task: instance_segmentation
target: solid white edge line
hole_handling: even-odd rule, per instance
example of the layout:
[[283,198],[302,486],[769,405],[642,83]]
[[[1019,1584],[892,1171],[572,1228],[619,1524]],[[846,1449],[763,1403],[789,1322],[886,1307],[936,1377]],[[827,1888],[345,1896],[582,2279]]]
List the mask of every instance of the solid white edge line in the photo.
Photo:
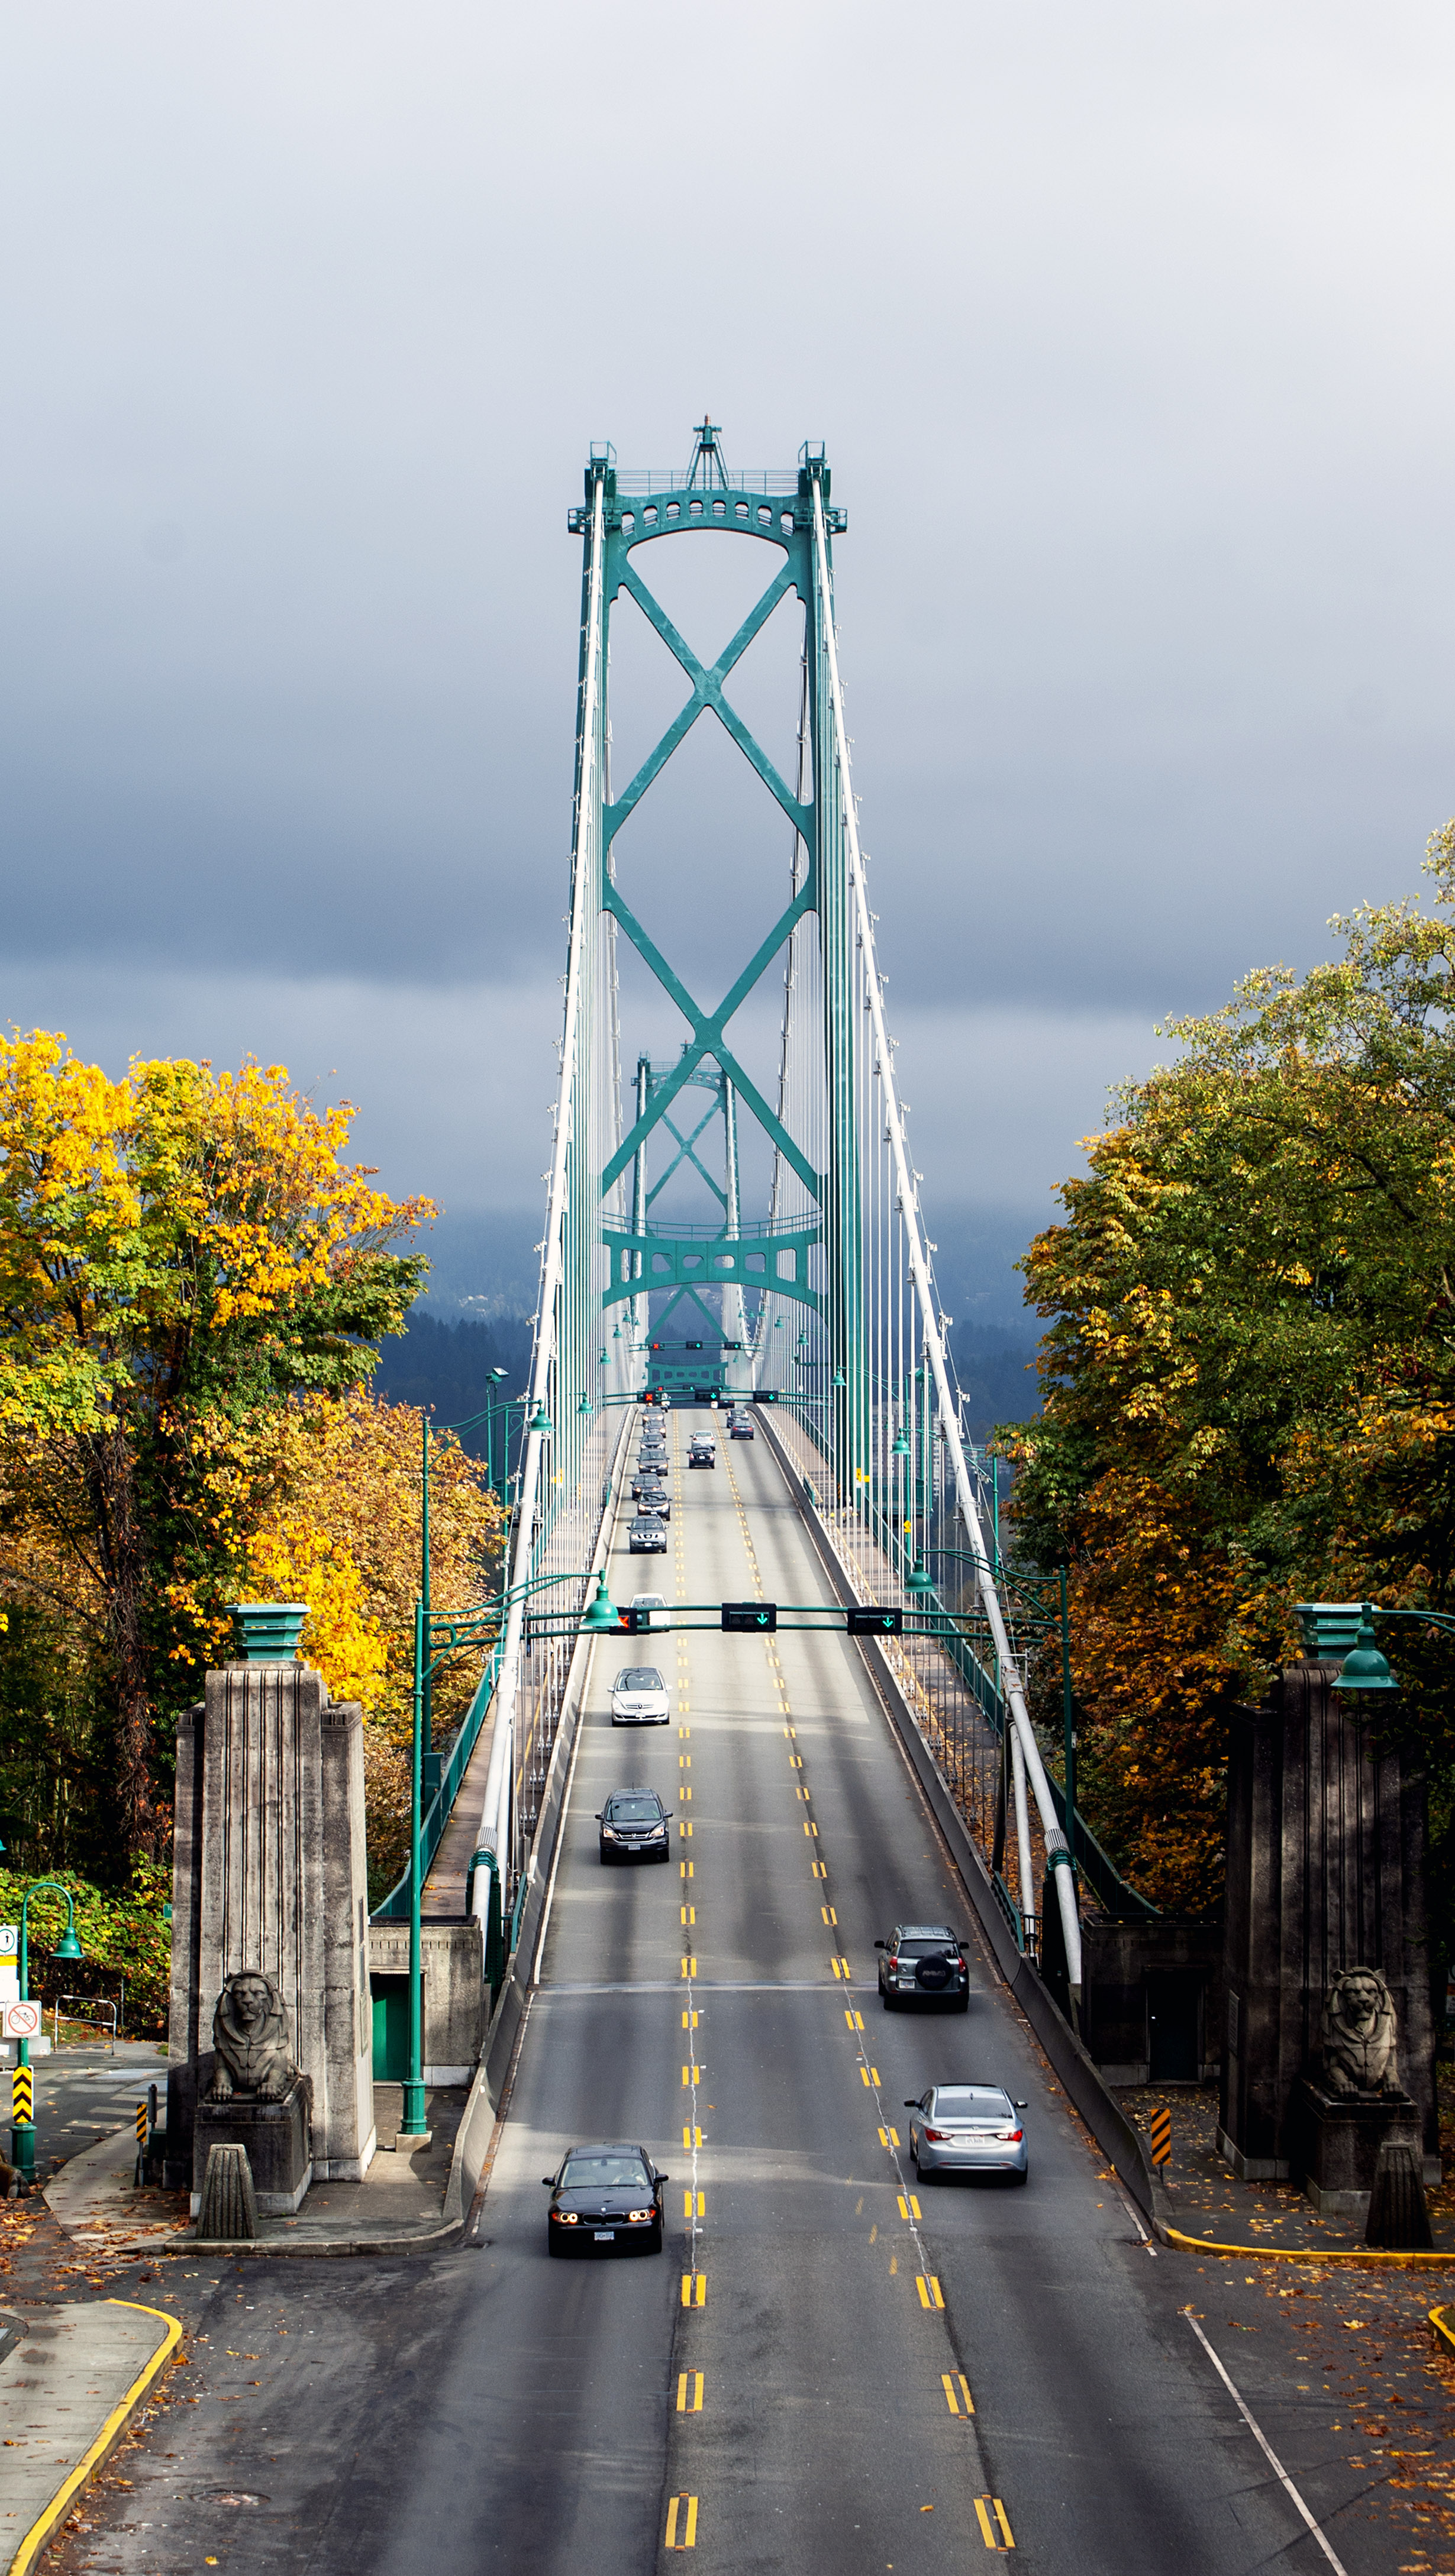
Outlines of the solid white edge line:
[[1349,2576],[1347,2571],[1231,2379],[1224,2365],[1189,2306],[1182,2311],[1233,2399],[1240,2413],[1309,2530],[1338,2576]]

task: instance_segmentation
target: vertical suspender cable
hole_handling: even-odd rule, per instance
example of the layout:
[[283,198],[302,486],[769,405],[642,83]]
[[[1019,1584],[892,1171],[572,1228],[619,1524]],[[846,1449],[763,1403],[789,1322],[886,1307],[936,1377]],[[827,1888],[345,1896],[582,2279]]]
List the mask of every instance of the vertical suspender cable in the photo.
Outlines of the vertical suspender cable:
[[554,1151],[549,1190],[538,1328],[529,1390],[508,1611],[498,1687],[495,1723],[480,1832],[480,1843],[494,1850],[508,1884],[512,1861],[512,1807],[516,1714],[525,1595],[534,1560],[534,1528],[541,1475],[542,1433],[531,1428],[531,1417],[547,1405],[556,1346],[557,1306],[563,1280],[563,1242],[569,1179],[568,1161],[577,1085],[577,1045],[587,947],[588,906],[598,900],[600,777],[597,763],[600,708],[604,554],[604,484],[599,474],[594,483],[573,860],[572,911]]
[[[1040,1816],[1048,1866],[1056,1883],[1072,2004],[1079,2009],[1082,1987],[1081,1935],[1069,1849],[1057,1818],[1002,1609],[985,1550],[974,1494],[962,1447],[957,1410],[951,1398],[911,1169],[908,1159],[882,1005],[852,789],[838,665],[820,479],[813,476],[815,562],[821,602],[821,630],[826,646],[852,897],[865,961],[866,986],[879,1060],[914,1294],[920,1310],[926,1351],[953,1466],[957,1497],[972,1553],[980,1598],[996,1649],[1003,1695]],[[1033,1915],[1035,1900],[1027,1856],[1023,1861],[1022,1908]]]

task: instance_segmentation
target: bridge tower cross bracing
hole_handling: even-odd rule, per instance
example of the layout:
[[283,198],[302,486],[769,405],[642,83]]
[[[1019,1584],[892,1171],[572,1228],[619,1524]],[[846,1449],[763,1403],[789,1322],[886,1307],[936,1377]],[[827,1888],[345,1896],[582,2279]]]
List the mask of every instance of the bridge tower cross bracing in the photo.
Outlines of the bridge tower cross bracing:
[[[593,447],[571,529],[584,543],[571,910],[558,1104],[528,1421],[520,1477],[495,1750],[482,1837],[518,1854],[512,1804],[522,1771],[524,1588],[598,1542],[603,1472],[631,1397],[642,1389],[664,1315],[687,1302],[710,1322],[713,1296],[752,1389],[789,1407],[831,1511],[861,1523],[901,1581],[920,1580],[938,1494],[960,1524],[991,1649],[1014,1781],[1022,1922],[1035,1940],[1029,1801],[1033,1796],[1059,1908],[1072,1995],[1080,1997],[1080,1944],[1074,1875],[1027,1708],[1023,1675],[981,1524],[978,1476],[967,1454],[884,1012],[846,731],[834,612],[833,541],[846,530],[823,447],[806,444],[789,472],[730,474],[718,426],[700,424],[686,472],[623,474],[609,445]],[[725,993],[699,1002],[617,879],[615,839],[703,715],[722,726],[790,827],[784,899]],[[714,534],[747,538],[777,556],[762,594],[714,661],[701,658],[654,595],[638,562],[666,538]],[[609,642],[612,608],[625,592],[681,666],[690,694],[657,743],[619,789],[610,778]],[[804,620],[797,780],[786,781],[732,703],[728,683],[750,645],[790,595]],[[616,941],[625,936],[690,1031],[670,1066],[638,1056],[630,1117],[622,1117]],[[782,975],[781,1050],[775,1101],[756,1083],[735,1042],[734,1017],[772,974]],[[653,1219],[654,1200],[685,1163],[705,1182],[719,1209],[702,1227]],[[773,1176],[764,1215],[743,1213],[737,1127],[747,1117],[767,1140]],[[707,1125],[722,1120],[722,1186],[696,1150]],[[923,1460],[905,1487],[904,1455]]]

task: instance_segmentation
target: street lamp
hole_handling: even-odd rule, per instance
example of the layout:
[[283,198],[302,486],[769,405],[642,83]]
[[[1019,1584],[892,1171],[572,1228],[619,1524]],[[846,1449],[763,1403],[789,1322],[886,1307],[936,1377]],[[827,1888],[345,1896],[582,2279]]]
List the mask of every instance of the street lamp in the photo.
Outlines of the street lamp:
[[1343,1656],[1342,1670],[1333,1685],[1335,1691],[1354,1693],[1393,1690],[1399,1687],[1386,1659],[1375,1643],[1374,1619],[1411,1619],[1455,1635],[1455,1617],[1424,1609],[1385,1608],[1365,1601],[1361,1604],[1303,1603],[1295,1604],[1306,1650],[1323,1657]]
[[[589,1573],[574,1571],[541,1577],[508,1590],[481,1610],[461,1615],[439,1614],[440,1651],[431,1654],[434,1638],[427,1624],[422,1597],[415,1604],[409,1884],[409,2070],[403,2085],[400,2135],[417,2137],[424,2135],[423,2029],[421,2003],[422,1945],[422,1910],[423,1742],[426,1695],[437,1669],[466,1643],[475,1642],[486,1623],[500,1628],[511,1603],[562,1582],[590,1581]],[[603,1568],[596,1591],[580,1624],[583,1630],[593,1634],[620,1630],[620,1616],[610,1597]],[[56,1956],[81,1955],[58,1948]]]
[[1341,1672],[1333,1687],[1340,1692],[1365,1692],[1394,1690],[1398,1687],[1387,1660],[1376,1646],[1373,1622],[1373,1606],[1365,1602],[1355,1644],[1345,1658]]
[[[74,1929],[74,1905],[70,1893],[58,1881],[39,1881],[27,1890],[22,1900],[19,1938],[18,1983],[20,2002],[28,2002],[28,1911],[31,1900],[39,1893],[53,1892],[65,1897],[67,1908],[67,1927],[52,1953],[53,1958],[70,1963],[82,1962],[84,1954]],[[32,2117],[11,2121],[12,2159],[18,2173],[27,2183],[34,2177],[34,2126]],[[17,2071],[30,2068],[29,2041],[20,2037],[17,2049]]]

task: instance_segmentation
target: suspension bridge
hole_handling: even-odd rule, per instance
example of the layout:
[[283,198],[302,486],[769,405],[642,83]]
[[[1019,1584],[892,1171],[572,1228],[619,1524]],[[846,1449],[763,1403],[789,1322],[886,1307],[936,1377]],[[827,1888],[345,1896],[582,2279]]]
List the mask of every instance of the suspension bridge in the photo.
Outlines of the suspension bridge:
[[[425,1617],[424,1666],[504,1621],[473,1716],[494,1721],[478,1837],[508,1918],[524,1878],[582,1623],[596,1598],[613,1474],[645,1405],[749,1403],[802,1505],[815,1515],[857,1604],[889,1612],[890,1658],[923,1716],[1020,1948],[1036,1957],[1045,1902],[1058,1912],[1056,1948],[1073,2011],[1081,1989],[1078,1877],[1062,1784],[1050,1778],[1026,1704],[1026,1659],[1048,1627],[1045,1599],[1008,1580],[1000,1554],[995,1469],[968,1438],[895,1072],[853,783],[834,618],[833,542],[846,526],[823,448],[805,447],[793,472],[730,474],[719,428],[702,422],[685,472],[624,474],[609,446],[593,450],[571,528],[583,541],[580,668],[565,993],[540,1292],[505,1597],[470,1625]],[[783,818],[782,900],[746,933],[750,954],[725,990],[699,999],[662,947],[647,904],[630,900],[616,854],[620,834],[701,719],[719,724]],[[649,587],[653,553],[670,539],[745,539],[765,556],[762,594],[714,659],[693,649]],[[636,606],[680,666],[690,692],[676,717],[620,787],[612,780],[611,621],[623,597]],[[728,684],[756,637],[789,599],[802,617],[796,775],[786,780],[733,706]],[[668,1064],[624,1055],[619,955],[627,941],[691,1032]],[[779,1041],[776,1081],[761,1088],[736,1045],[734,1021],[771,986]],[[766,1203],[744,1209],[739,1136],[749,1122],[768,1151]],[[424,1820],[425,1867],[460,1794],[460,1761]],[[1083,1825],[1081,1856],[1104,1891],[1121,1885]],[[680,1175],[696,1182],[703,1212],[681,1215]]]
[[[441,2280],[437,2400],[401,2439],[379,2428],[389,2479],[370,2507],[370,2565],[638,2570],[691,2548],[701,2565],[934,2575],[1013,2548],[1044,2568],[1254,2570],[1289,2541],[1279,2490],[1252,2492],[1225,2405],[1167,2304],[1120,2148],[1067,2116],[1096,2074],[1076,2043],[1086,1927],[1142,1909],[1076,1811],[1063,1592],[1005,1562],[996,1465],[970,1439],[896,1074],[853,776],[835,617],[834,550],[847,524],[822,447],[780,472],[730,471],[719,427],[703,420],[684,468],[632,474],[594,447],[568,525],[583,554],[567,953],[539,1298],[502,1591],[466,1618],[418,1609],[412,1863],[381,1912],[411,1926],[411,2061],[404,2130],[423,2128],[419,1942],[431,1919],[479,1921],[494,2021],[486,2065],[498,2126],[467,2240],[483,2267]],[[734,880],[716,941],[689,940],[632,828],[700,726],[714,727],[746,766],[777,857]],[[547,2264],[541,2175],[589,2138],[636,2140],[665,2172],[666,2263]],[[940,2192],[931,2205],[910,2153],[912,2107],[948,2081],[1002,2087],[1030,2142],[1030,2190]],[[966,2018],[893,2016],[875,1959],[901,1924],[947,1928],[970,1964]],[[614,761],[613,636],[629,613],[676,666],[678,711],[630,768]],[[734,538],[762,572],[751,606],[691,637],[671,547]],[[625,1785],[654,1796],[667,1821],[662,1867],[608,1868],[605,1801]],[[754,644],[792,624],[776,761],[746,716]],[[464,1653],[483,1664],[472,1710],[447,1747],[429,1741],[430,1675]],[[645,1426],[665,1467],[655,1553],[634,1553],[632,1490]],[[613,1728],[609,1697],[623,1670],[659,1688],[667,1718],[648,1734]],[[701,1473],[691,1441],[717,1435]]]

